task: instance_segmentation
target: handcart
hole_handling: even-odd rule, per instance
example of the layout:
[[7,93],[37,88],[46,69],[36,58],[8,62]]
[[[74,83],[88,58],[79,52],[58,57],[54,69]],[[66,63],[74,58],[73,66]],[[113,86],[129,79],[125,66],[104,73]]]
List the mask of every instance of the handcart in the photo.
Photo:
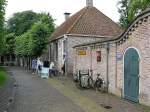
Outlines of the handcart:
[[49,77],[49,68],[43,67],[42,66],[41,74],[41,78],[44,78],[48,79]]

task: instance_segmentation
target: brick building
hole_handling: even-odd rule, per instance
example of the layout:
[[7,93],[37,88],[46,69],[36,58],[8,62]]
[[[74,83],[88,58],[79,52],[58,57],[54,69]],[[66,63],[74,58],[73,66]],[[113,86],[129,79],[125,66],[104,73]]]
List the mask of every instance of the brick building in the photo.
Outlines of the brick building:
[[75,14],[70,17],[69,18],[69,13],[65,13],[65,15],[66,21],[57,28],[50,38],[49,51],[49,57],[50,61],[53,61],[57,67],[58,70],[61,71],[62,66],[65,65],[65,68],[66,74],[72,74],[73,72],[73,65],[74,59],[73,50],[73,46],[87,42],[92,42],[100,40],[106,38],[112,38],[118,36],[122,31],[118,25],[93,6],[93,0],[86,0],[86,7],[85,7]]
[[105,38],[101,40],[100,41],[87,43],[74,46],[74,53],[75,57],[74,64],[74,73],[78,70],[86,69],[90,69],[93,70],[93,74],[95,75],[98,73],[100,73],[104,79],[108,87],[108,91],[111,93],[118,95],[128,100],[141,103],[150,106],[150,9],[148,9],[145,11],[137,17],[126,31],[119,36],[114,38]]

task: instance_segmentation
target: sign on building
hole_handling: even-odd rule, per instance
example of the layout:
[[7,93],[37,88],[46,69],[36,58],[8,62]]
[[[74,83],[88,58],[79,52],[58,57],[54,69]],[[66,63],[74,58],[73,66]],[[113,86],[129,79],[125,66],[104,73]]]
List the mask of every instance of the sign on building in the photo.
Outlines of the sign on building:
[[122,60],[123,56],[120,52],[117,52],[116,57],[117,62],[118,61]]
[[78,55],[86,55],[86,50],[78,50]]
[[96,51],[97,57],[97,62],[101,62],[101,51]]

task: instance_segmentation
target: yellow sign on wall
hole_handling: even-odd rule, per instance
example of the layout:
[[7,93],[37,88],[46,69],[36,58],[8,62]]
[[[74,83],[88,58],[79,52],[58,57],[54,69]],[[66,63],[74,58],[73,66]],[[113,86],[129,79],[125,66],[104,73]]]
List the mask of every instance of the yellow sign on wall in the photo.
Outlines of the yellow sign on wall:
[[84,50],[79,50],[78,53],[78,55],[86,55],[86,51]]

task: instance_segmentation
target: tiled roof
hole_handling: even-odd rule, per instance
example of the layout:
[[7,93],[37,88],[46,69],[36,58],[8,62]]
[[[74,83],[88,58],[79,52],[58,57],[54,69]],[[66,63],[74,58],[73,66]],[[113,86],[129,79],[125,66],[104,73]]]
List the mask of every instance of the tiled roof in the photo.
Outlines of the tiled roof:
[[104,14],[94,7],[86,7],[84,8],[69,18],[61,25],[57,28],[50,38],[50,40],[54,40],[65,34],[72,34],[89,35],[102,36],[109,37],[121,35],[122,31],[118,24],[117,24],[109,18],[106,16]]
[[135,31],[134,28],[136,28],[142,24],[142,22],[146,22],[150,16],[150,8],[148,8],[140,14],[134,19],[132,23],[130,23],[129,27],[125,30],[122,32],[122,34],[117,37],[118,36],[111,38],[104,38],[98,41],[94,42],[85,43],[79,44],[74,46],[74,48],[84,46],[95,44],[98,44],[106,42],[120,42],[118,41],[126,42],[122,39],[127,38],[128,38],[129,35],[131,35],[131,33]]

